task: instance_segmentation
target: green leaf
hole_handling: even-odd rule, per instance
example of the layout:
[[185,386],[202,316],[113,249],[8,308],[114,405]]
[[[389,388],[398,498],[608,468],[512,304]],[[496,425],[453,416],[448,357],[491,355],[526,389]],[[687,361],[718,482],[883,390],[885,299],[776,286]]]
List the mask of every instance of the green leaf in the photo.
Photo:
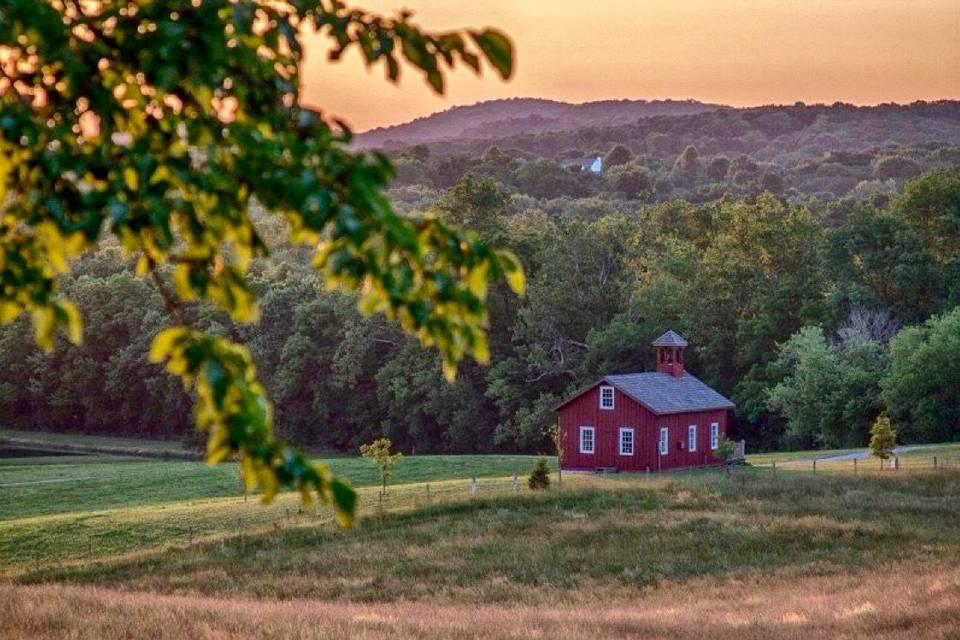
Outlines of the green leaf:
[[526,283],[525,275],[522,267],[519,261],[512,252],[500,250],[497,254],[504,272],[505,279],[512,291],[518,295],[524,295]]
[[188,331],[185,327],[179,326],[175,326],[160,331],[155,337],[152,342],[149,354],[149,361],[155,363],[159,363],[166,359],[172,352],[175,345]]
[[488,60],[497,70],[503,79],[508,79],[513,75],[514,60],[512,43],[505,34],[497,30],[488,28],[481,32],[470,32],[471,36],[480,48]]
[[352,525],[356,514],[357,494],[347,483],[335,478],[330,481],[329,486],[333,504],[336,521],[342,526],[347,527]]

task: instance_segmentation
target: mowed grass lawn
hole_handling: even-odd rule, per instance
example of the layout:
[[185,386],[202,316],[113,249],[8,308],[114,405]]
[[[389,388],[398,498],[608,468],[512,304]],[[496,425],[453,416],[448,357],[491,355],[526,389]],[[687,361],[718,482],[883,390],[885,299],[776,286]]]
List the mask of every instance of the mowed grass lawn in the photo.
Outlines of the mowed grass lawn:
[[[257,496],[245,497],[240,482],[238,465],[230,463],[213,466],[199,462],[92,456],[33,457],[0,459],[0,576],[30,564],[59,563],[138,551],[223,533],[248,532],[267,526],[285,525],[306,517],[318,524],[329,521],[329,511],[321,506],[303,513],[298,495],[283,495],[272,504],[264,507]],[[393,482],[401,486],[416,487],[416,491],[399,488],[388,496],[387,504],[402,502],[406,492],[425,494],[425,486],[415,483],[434,483],[430,491],[439,497],[451,490],[449,480],[462,478],[458,491],[462,497],[469,496],[469,478],[476,475],[484,492],[490,484],[487,479],[527,473],[537,458],[530,456],[409,456],[395,466]],[[325,461],[336,473],[348,478],[360,490],[363,502],[377,501],[378,470],[372,462],[358,458],[336,458]]]
[[8,438],[19,440],[28,440],[53,446],[60,445],[79,445],[153,450],[158,451],[184,451],[185,447],[180,441],[172,440],[155,440],[114,436],[79,434],[52,432],[6,429],[0,428],[0,439]]

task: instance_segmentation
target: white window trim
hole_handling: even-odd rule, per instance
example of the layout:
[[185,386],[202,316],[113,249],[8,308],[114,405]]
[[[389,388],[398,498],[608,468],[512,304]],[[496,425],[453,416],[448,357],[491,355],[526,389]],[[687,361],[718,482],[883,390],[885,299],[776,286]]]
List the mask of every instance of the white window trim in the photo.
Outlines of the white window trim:
[[[599,408],[602,410],[614,410],[615,406],[615,387],[608,385],[602,385],[599,389]],[[610,390],[610,405],[605,407],[604,403],[604,390]]]
[[688,426],[688,452],[697,452],[697,425],[693,424]]
[[711,450],[716,450],[719,446],[719,422],[714,422],[710,424],[711,434],[711,441],[710,446]]
[[660,437],[658,443],[658,452],[660,456],[667,455],[669,449],[669,427],[661,427],[660,432]]
[[[619,455],[624,456],[633,456],[636,448],[635,430],[631,428],[620,427],[618,435],[619,445]],[[624,442],[623,437],[625,433],[630,433],[630,452],[628,453],[624,451]]]
[[[596,431],[594,427],[588,426],[581,426],[579,429],[579,450],[581,454],[589,454],[591,455],[595,453],[596,445]],[[584,436],[588,431],[591,436],[590,440],[591,446],[590,450],[586,450],[584,446]]]

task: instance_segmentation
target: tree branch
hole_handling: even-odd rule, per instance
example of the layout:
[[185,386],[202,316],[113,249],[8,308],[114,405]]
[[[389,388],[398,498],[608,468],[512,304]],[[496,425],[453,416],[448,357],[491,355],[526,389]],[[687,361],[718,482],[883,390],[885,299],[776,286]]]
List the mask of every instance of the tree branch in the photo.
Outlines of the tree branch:
[[152,280],[163,300],[165,309],[169,315],[173,317],[179,325],[186,326],[185,320],[182,307],[174,295],[170,292],[159,273],[153,260],[149,260],[148,265]]

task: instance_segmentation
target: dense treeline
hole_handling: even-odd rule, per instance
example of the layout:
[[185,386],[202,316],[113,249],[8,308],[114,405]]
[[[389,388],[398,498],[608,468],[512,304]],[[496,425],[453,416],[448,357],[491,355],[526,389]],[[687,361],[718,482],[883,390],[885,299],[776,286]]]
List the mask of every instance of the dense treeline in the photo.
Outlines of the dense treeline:
[[[866,196],[897,193],[904,182],[934,168],[948,167],[960,162],[960,103],[951,101],[860,107],[845,104],[777,106],[737,109],[692,103],[599,102],[580,105],[519,100],[497,101],[453,109],[400,126],[360,135],[359,144],[383,143],[398,166],[397,186],[405,188],[400,197],[422,206],[467,175],[491,177],[518,193],[540,199],[601,198],[611,207],[622,207],[622,202],[656,203],[679,199],[702,203],[729,196],[752,197],[765,190],[799,203],[824,203],[844,195]],[[579,170],[599,156],[605,161],[602,176]],[[394,136],[405,144],[389,144]]]
[[[834,200],[811,209],[770,191],[700,203],[679,200],[649,205],[624,202],[618,210],[595,198],[569,199],[560,210],[555,201],[510,192],[504,181],[468,175],[428,204],[440,214],[514,250],[527,266],[529,293],[520,301],[496,289],[491,296],[491,366],[465,365],[453,385],[443,381],[436,353],[425,351],[384,319],[361,317],[351,296],[327,292],[307,263],[309,253],[282,245],[283,229],[262,215],[256,218],[277,259],[258,260],[251,275],[262,299],[260,324],[239,326],[206,306],[188,307],[189,322],[247,341],[274,402],[280,430],[310,445],[349,450],[383,432],[405,451],[543,450],[555,402],[564,394],[604,373],[644,370],[652,366],[649,342],[668,327],[691,340],[687,367],[737,402],[736,430],[755,446],[863,444],[875,415],[888,412],[905,441],[957,438],[960,428],[960,169],[934,170],[905,184],[898,194]],[[150,283],[136,277],[120,248],[108,244],[76,264],[63,289],[80,306],[88,323],[85,347],[63,344],[49,357],[35,350],[25,321],[0,328],[0,416],[13,427],[178,436],[190,433],[189,403],[177,381],[146,361],[149,342],[163,321],[164,303]]]
[[[664,157],[637,154],[619,142],[605,149],[570,149],[553,158],[493,145],[480,154],[436,155],[428,145],[417,145],[396,153],[395,162],[398,172],[393,189],[396,197],[417,207],[428,206],[440,193],[468,175],[496,180],[517,194],[561,202],[571,199],[595,198],[606,207],[630,211],[638,205],[681,199],[693,202],[708,202],[728,197],[751,198],[765,191],[788,198],[791,202],[823,206],[839,196],[895,195],[906,181],[934,168],[947,168],[960,162],[960,146],[929,145],[887,145],[862,151],[828,151],[821,156],[783,164],[770,161],[758,161],[742,153],[705,155],[699,147],[690,144],[675,154]],[[580,165],[598,157],[603,159],[604,171],[598,174],[582,170]],[[573,215],[582,215],[578,205]]]

